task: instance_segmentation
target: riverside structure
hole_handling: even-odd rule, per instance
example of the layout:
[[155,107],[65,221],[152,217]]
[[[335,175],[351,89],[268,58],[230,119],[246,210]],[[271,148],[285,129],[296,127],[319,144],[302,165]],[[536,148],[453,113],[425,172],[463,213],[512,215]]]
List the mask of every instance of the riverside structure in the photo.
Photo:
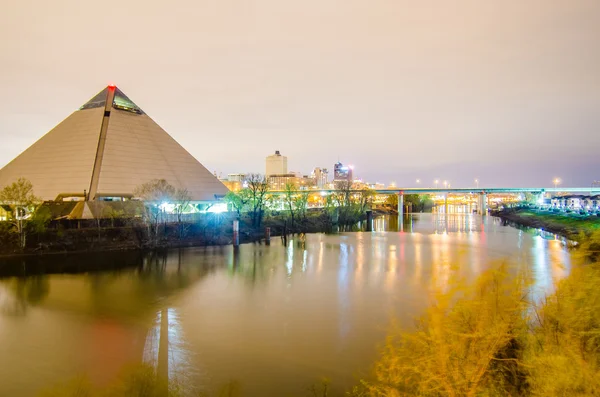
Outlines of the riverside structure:
[[[89,209],[87,203],[93,201],[120,201],[132,198],[137,186],[154,179],[164,179],[176,188],[186,189],[195,204],[215,202],[227,193],[227,188],[210,172],[118,88],[113,85],[109,85],[0,170],[0,189],[22,177],[27,179],[32,183],[35,195],[46,201],[80,201],[84,207]],[[91,214],[83,210],[82,215]]]

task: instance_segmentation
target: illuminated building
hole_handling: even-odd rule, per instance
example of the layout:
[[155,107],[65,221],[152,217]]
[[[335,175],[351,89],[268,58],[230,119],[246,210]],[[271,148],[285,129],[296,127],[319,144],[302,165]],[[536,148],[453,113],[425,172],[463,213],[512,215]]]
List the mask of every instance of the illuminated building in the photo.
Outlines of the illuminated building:
[[285,190],[287,184],[293,184],[297,189],[301,190],[305,190],[311,188],[314,184],[314,180],[307,176],[303,176],[296,173],[289,173],[285,174],[280,174],[270,175],[268,178],[269,190],[281,191]]
[[328,170],[324,168],[320,168],[318,167],[313,170],[311,177],[314,179],[316,187],[321,188],[325,187],[327,185],[328,181]]
[[240,191],[243,187],[243,182],[237,181],[231,181],[226,179],[224,180],[219,180],[231,191],[236,192]]
[[339,162],[334,165],[334,182],[343,181],[352,181],[353,179],[353,167],[351,166],[345,166],[340,162]]
[[12,183],[22,176],[32,182],[35,195],[44,200],[74,198],[80,201],[92,201],[131,198],[137,186],[155,179],[164,179],[176,188],[186,189],[194,202],[210,202],[227,193],[227,188],[209,171],[157,124],[119,89],[113,85],[105,88],[4,167],[0,171],[0,188]]
[[267,178],[271,175],[279,175],[288,174],[287,165],[287,157],[281,155],[277,149],[274,154],[266,157],[266,170],[265,174]]

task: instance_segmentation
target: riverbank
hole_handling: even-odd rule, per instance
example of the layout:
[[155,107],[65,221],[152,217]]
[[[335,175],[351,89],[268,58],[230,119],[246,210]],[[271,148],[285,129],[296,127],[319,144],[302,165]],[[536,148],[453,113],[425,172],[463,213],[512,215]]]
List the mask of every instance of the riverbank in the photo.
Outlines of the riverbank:
[[[148,225],[138,219],[120,220],[100,220],[84,227],[80,221],[51,223],[42,230],[34,230],[27,234],[27,246],[23,249],[18,247],[17,234],[0,229],[0,259],[16,258],[74,253],[143,251],[200,246],[231,245],[233,241],[233,221],[239,218],[232,212],[222,214],[206,214],[192,222],[172,223],[159,224],[157,235],[150,235]],[[239,240],[241,244],[261,241],[265,239],[266,228],[270,228],[270,237],[277,238],[284,235],[303,233],[321,233],[334,232],[340,227],[348,227],[355,230],[362,226],[360,222],[366,220],[366,213],[352,215],[351,226],[336,225],[326,211],[308,211],[307,216],[296,219],[293,225],[287,213],[282,212],[266,216],[259,226],[253,226],[251,217],[244,213],[239,219]],[[374,217],[386,214],[384,210],[375,210]]]
[[593,216],[581,216],[559,213],[543,212],[528,208],[506,208],[502,210],[493,210],[490,214],[498,217],[506,221],[514,223],[518,225],[540,229],[557,234],[574,241],[580,241],[583,235],[588,235],[596,230],[600,230],[600,218]]

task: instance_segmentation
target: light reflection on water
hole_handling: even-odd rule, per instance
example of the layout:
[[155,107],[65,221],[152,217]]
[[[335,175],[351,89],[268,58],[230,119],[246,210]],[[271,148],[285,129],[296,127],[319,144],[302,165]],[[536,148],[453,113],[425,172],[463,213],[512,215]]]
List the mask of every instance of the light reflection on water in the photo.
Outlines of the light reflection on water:
[[279,396],[283,394],[301,395],[308,385],[326,375],[339,387],[350,385],[372,363],[392,317],[407,325],[428,305],[432,290],[445,287],[453,277],[472,279],[494,261],[504,259],[529,267],[540,295],[552,288],[553,282],[568,275],[570,259],[562,241],[536,230],[520,230],[503,225],[498,219],[468,214],[413,214],[402,219],[376,218],[373,233],[317,234],[291,237],[286,247],[274,239],[271,246],[248,244],[235,250],[230,247],[191,248],[143,258],[136,267],[99,273],[0,279],[0,395],[34,395],[40,389],[86,372],[95,384],[107,383],[124,363],[144,361],[195,389],[210,391],[230,381],[238,382],[244,395]]

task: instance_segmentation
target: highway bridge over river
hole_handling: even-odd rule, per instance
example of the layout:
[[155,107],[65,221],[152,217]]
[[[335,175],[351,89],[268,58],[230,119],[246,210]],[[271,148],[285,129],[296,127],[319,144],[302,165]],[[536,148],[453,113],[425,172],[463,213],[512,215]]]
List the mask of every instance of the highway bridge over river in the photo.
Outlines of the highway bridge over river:
[[[444,195],[444,206],[447,213],[448,209],[448,195],[479,195],[477,209],[480,214],[486,213],[488,204],[487,196],[490,194],[513,194],[528,193],[538,195],[542,198],[548,193],[555,196],[562,195],[576,195],[589,196],[600,195],[600,187],[559,187],[551,188],[531,187],[517,188],[504,187],[451,188],[404,188],[400,187],[396,188],[373,189],[376,194],[387,195],[395,194],[398,195],[398,211],[403,213],[404,205],[404,195],[411,194],[419,194]],[[316,189],[309,192],[325,195],[341,191],[334,189]],[[285,191],[271,191],[270,194],[285,194]],[[352,193],[359,193],[363,190],[351,190]]]
[[527,188],[495,188],[410,188],[376,189],[377,194],[398,194],[398,211],[403,213],[404,203],[404,194],[435,194],[444,196],[444,203],[445,211],[448,212],[448,195],[453,194],[471,195],[478,194],[478,213],[482,214],[486,213],[488,204],[487,197],[488,194],[513,194],[528,193],[538,195],[542,198],[547,194],[555,195],[574,194],[588,196],[600,195],[600,187],[569,187],[541,188],[537,187]]

